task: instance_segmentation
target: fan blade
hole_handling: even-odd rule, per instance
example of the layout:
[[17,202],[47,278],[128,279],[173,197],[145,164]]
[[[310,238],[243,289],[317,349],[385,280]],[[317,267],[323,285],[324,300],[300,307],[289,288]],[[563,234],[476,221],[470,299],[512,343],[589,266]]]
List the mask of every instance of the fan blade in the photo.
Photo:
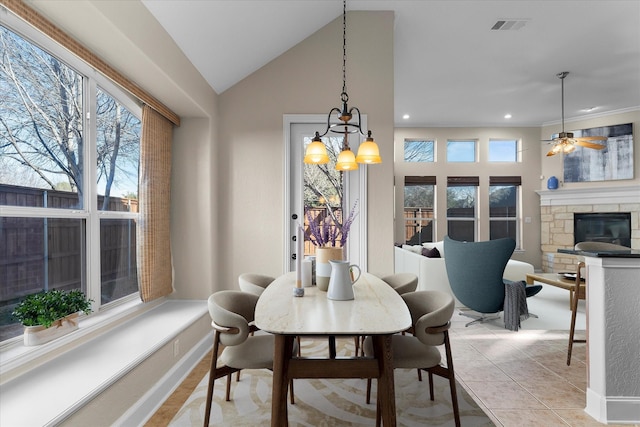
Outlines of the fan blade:
[[609,138],[601,136],[600,136],[587,136],[583,137],[576,137],[577,140],[596,141],[605,141]]
[[575,145],[577,145],[588,148],[601,150],[602,149],[606,148],[606,145],[600,144],[596,144],[581,140],[582,139],[578,139],[575,141]]
[[552,156],[556,154],[558,154],[552,150],[550,151],[545,155],[548,156]]

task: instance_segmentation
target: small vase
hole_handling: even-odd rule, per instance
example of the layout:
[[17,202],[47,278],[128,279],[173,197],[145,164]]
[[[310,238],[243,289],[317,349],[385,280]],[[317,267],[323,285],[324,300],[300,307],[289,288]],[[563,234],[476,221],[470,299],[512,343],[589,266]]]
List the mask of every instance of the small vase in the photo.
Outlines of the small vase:
[[318,289],[325,292],[328,290],[331,273],[331,266],[329,262],[331,260],[335,260],[339,261],[343,260],[343,248],[339,247],[329,247],[325,246],[316,248],[316,282]]

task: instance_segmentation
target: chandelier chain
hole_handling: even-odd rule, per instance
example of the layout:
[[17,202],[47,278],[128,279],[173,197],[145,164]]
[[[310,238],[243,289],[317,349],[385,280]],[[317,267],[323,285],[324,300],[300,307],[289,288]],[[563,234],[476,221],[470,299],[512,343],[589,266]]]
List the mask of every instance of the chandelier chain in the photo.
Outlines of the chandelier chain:
[[341,97],[342,97],[344,102],[348,101],[348,96],[346,90],[346,0],[344,0],[343,3],[343,64],[342,68],[343,76],[343,84]]

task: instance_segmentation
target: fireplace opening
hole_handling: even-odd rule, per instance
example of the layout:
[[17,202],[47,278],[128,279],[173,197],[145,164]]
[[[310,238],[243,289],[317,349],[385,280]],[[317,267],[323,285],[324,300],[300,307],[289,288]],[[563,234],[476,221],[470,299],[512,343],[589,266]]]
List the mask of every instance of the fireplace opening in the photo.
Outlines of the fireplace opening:
[[574,213],[574,244],[585,241],[604,242],[616,244],[631,248],[631,217],[630,213],[622,213],[616,212],[614,213]]

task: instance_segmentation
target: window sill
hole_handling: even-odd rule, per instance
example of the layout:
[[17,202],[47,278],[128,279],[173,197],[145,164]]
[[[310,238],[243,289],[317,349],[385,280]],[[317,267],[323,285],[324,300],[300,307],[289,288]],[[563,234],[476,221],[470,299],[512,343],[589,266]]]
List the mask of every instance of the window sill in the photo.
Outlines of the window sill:
[[65,352],[90,339],[113,328],[130,317],[139,315],[161,304],[164,299],[145,304],[136,296],[126,302],[89,316],[81,316],[79,329],[69,334],[48,343],[37,346],[24,346],[22,335],[6,342],[0,348],[0,385],[19,375],[24,368],[28,370],[43,363],[61,353]]
[[[157,303],[145,304],[136,301],[111,310],[119,313],[109,313],[108,325],[96,318],[103,314],[99,313],[83,320],[80,329],[67,336],[38,347],[16,347],[2,352],[2,383],[0,387],[0,425],[51,425],[62,421],[116,382],[156,351],[174,339],[183,330],[207,313],[207,301],[164,300]],[[37,401],[37,410],[33,405]]]

